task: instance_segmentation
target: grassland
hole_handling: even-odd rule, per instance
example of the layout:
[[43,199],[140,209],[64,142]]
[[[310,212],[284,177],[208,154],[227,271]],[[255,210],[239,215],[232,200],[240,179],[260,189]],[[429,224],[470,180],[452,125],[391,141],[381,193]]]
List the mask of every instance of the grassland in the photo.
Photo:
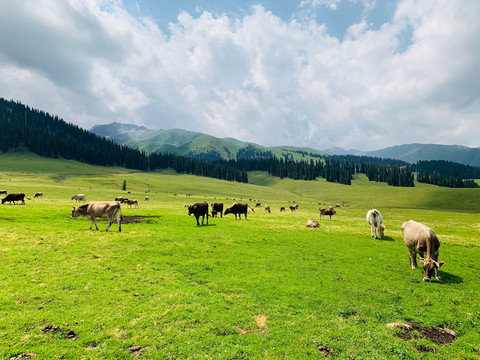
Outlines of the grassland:
[[[478,292],[480,285],[480,191],[476,189],[446,189],[425,185],[410,189],[394,188],[369,182],[358,176],[351,187],[319,181],[307,182],[273,178],[261,173],[250,173],[251,185],[165,172],[157,173],[130,172],[124,169],[95,167],[70,161],[50,160],[20,153],[0,156],[0,188],[27,194],[26,205],[0,205],[0,358],[5,359],[27,353],[36,354],[42,359],[135,359],[323,359],[478,359],[480,355],[480,308]],[[400,225],[409,218],[424,222],[435,230],[441,241],[440,260],[447,262],[440,270],[443,281],[422,282],[422,271],[410,269],[407,251],[401,236]],[[115,225],[105,233],[106,223],[100,223],[100,231],[90,231],[88,220],[70,218],[72,202],[69,198],[76,193],[85,193],[88,200],[110,200],[119,195],[137,198],[140,204],[138,209],[123,207],[124,216],[143,216],[140,222],[123,224],[121,233]],[[197,227],[183,205],[199,201],[233,203],[231,199],[268,203],[272,209],[271,215],[259,209],[246,220],[236,220],[231,216],[209,219],[209,225]],[[365,213],[373,206],[381,211],[387,227],[384,241],[371,239]],[[318,219],[319,204],[343,204],[331,221],[322,219],[320,229],[306,229],[306,219]],[[421,329],[452,329],[456,335],[451,343],[437,343],[424,336]],[[296,201],[300,208],[294,213],[279,213],[279,206],[289,206],[289,201]],[[389,323],[416,324],[413,331],[388,327]],[[44,192],[44,198],[34,199],[33,194],[38,191]],[[125,179],[128,191],[120,190]]]

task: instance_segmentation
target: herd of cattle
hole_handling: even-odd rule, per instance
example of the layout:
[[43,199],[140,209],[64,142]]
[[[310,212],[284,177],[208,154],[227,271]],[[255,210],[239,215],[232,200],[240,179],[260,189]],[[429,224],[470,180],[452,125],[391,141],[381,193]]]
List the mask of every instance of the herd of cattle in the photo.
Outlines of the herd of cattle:
[[[404,242],[408,249],[409,253],[411,268],[416,270],[417,266],[416,258],[418,253],[424,272],[423,281],[429,281],[434,273],[437,280],[441,280],[437,270],[445,263],[438,261],[440,243],[434,231],[425,224],[411,220],[404,223],[401,228]],[[114,201],[103,202],[99,201],[93,201],[73,208],[71,218],[81,216],[90,220],[90,231],[94,224],[98,231],[97,218],[107,218],[109,223],[106,229],[106,232],[116,220],[121,231],[122,214],[121,209],[121,203],[137,207],[139,202],[135,199],[129,199],[122,197],[116,197]],[[247,215],[249,208],[252,212],[256,211],[246,203],[236,203],[224,210],[224,203],[212,203],[211,212],[212,217],[234,214],[236,219],[241,219],[241,214],[247,221]],[[384,233],[383,217],[377,209],[367,211],[366,220],[371,225],[371,237],[381,239]],[[198,218],[202,217],[202,226],[206,217],[206,221],[208,225],[209,205],[206,201],[184,206],[188,208],[188,215],[195,215],[197,226],[201,226]],[[7,190],[0,190],[0,194],[6,195],[2,200],[2,204],[20,202],[25,205],[25,199],[30,200],[24,193],[7,194]],[[330,220],[337,211],[331,206],[327,208],[319,208],[320,219],[324,216],[329,216]],[[82,194],[76,194],[70,199],[79,202],[86,202],[86,196]],[[319,221],[308,219],[306,227],[319,228]],[[296,204],[288,207],[293,212],[300,207]],[[264,210],[270,214],[271,210],[269,205],[265,205]],[[35,198],[42,197],[44,193],[38,192],[34,195]],[[285,211],[285,207],[281,207],[280,212]],[[255,207],[260,207],[261,203],[257,203]],[[149,200],[147,196],[144,201]]]

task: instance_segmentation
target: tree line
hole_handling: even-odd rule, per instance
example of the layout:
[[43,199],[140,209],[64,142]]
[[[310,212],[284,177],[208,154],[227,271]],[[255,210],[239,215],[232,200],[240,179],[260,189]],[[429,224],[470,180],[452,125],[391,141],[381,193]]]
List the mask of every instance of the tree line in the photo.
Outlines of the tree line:
[[[434,165],[418,162],[415,168],[400,160],[351,155],[339,156],[317,155],[313,158],[296,161],[291,157],[277,158],[271,151],[258,149],[250,145],[239,150],[235,160],[224,160],[212,148],[206,154],[193,153],[189,156],[181,156],[170,153],[147,153],[96,135],[40,110],[33,109],[18,102],[1,99],[0,101],[0,150],[4,152],[16,148],[24,148],[39,155],[46,157],[70,159],[95,165],[108,166],[116,166],[145,171],[152,171],[169,168],[181,173],[210,177],[229,181],[248,182],[247,171],[264,171],[274,177],[307,180],[314,180],[320,177],[329,182],[350,185],[355,173],[364,173],[370,181],[385,182],[392,186],[414,187],[414,177],[412,171],[418,171],[418,181],[430,183],[441,186],[464,187],[479,187],[473,180],[460,181],[452,176],[441,179],[438,172],[434,175],[423,168]],[[453,171],[459,171],[459,167],[448,162],[439,167]],[[465,176],[471,176],[470,169],[463,169],[461,173]]]

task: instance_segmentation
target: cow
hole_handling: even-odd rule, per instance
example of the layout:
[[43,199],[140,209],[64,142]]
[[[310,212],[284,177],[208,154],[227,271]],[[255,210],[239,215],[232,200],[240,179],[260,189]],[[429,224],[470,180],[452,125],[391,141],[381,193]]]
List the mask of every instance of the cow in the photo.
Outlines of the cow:
[[331,217],[336,214],[336,209],[335,211],[331,205],[328,209],[324,208],[319,208],[320,218],[321,220],[322,215],[325,216],[329,216],[329,217],[331,221]]
[[[438,262],[439,251],[440,243],[435,233],[431,228],[424,224],[410,219],[408,222],[403,223],[402,228],[403,240],[409,251],[411,267],[413,269],[417,268],[416,256],[417,252],[423,267],[424,273],[423,281],[429,282],[434,271],[435,277],[440,282],[441,278],[438,274],[438,270],[444,263],[443,261]],[[427,256],[424,258],[425,252]]]
[[43,193],[41,192],[37,192],[34,196],[34,198],[42,197],[43,195]]
[[319,222],[315,220],[308,219],[307,222],[306,227],[315,228],[319,228],[320,226]]
[[78,202],[82,201],[85,202],[86,200],[86,198],[84,194],[74,194],[76,195],[72,196],[71,200],[74,200]]
[[12,193],[14,194],[9,194],[4,198],[2,200],[2,204],[3,204],[8,201],[11,204],[13,202],[15,206],[15,201],[21,201],[24,206],[25,204],[24,198],[25,200],[25,198],[29,200],[31,199],[27,197],[26,196],[24,193]]
[[0,190],[0,195],[3,194],[7,195],[7,190]]
[[[212,216],[215,216],[215,218],[217,214],[220,213],[220,216],[223,217],[223,212],[224,204],[222,203],[213,203],[212,205],[211,203],[212,210]],[[214,211],[215,213],[215,215],[213,215]]]
[[207,225],[208,223],[208,216],[209,218],[208,209],[208,203],[204,202],[200,203],[196,203],[192,205],[186,205],[184,206],[188,208],[188,215],[194,215],[196,219],[197,225],[197,226],[201,225],[199,223],[199,217],[202,216],[202,225],[204,225],[204,220],[206,215],[207,219]]
[[125,204],[126,202],[127,206],[132,207],[132,205],[135,205],[136,208],[138,208],[138,201],[135,199],[125,199]]
[[269,205],[265,205],[265,212],[271,213],[271,210]]
[[377,230],[378,232],[378,239],[381,240],[381,238],[384,234],[384,229],[386,228],[382,225],[383,219],[383,218],[379,211],[375,209],[372,209],[367,212],[366,219],[366,220],[371,226],[371,238],[375,237],[376,240],[377,236]]
[[148,196],[144,198],[144,201],[149,201],[149,197]]
[[123,196],[118,196],[115,198],[115,202],[116,201],[122,202],[124,200]]
[[84,204],[78,207],[73,207],[71,218],[75,218],[79,216],[83,216],[91,221],[90,230],[92,229],[92,225],[95,224],[97,230],[99,230],[96,218],[108,217],[109,224],[106,229],[107,232],[116,218],[116,220],[119,226],[119,232],[121,232],[121,223],[122,219],[121,210],[121,206],[119,202],[115,201],[103,202],[95,201]]
[[234,203],[231,207],[226,209],[224,213],[225,215],[229,214],[233,214],[235,215],[235,219],[237,219],[237,214],[239,215],[239,219],[241,219],[241,214],[244,214],[245,218],[246,221],[247,219],[247,212],[249,208],[255,213],[254,209],[247,204],[245,203]]
[[261,205],[260,201],[259,203],[258,201],[255,206],[255,208],[262,206]]

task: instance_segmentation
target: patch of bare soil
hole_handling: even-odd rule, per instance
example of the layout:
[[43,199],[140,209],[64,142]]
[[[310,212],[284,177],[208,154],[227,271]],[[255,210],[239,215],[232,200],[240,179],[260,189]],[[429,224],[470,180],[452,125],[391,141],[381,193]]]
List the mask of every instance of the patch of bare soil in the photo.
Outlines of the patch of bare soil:
[[19,360],[26,359],[37,358],[38,356],[38,354],[32,353],[24,353],[8,358],[8,360]]
[[331,357],[333,356],[332,351],[333,353],[333,349],[328,347],[327,345],[320,345],[316,348],[320,351],[320,353],[326,357]]
[[67,338],[69,339],[76,340],[76,336],[75,332],[71,329],[70,328],[65,331],[67,332],[64,332],[62,328],[58,325],[55,325],[49,324],[42,329],[42,332],[46,333],[50,332],[54,333],[58,332],[62,334]]
[[133,216],[128,216],[122,215],[122,224],[138,223],[142,223],[142,222],[150,224],[155,222],[154,218],[160,218],[160,216],[139,216],[141,215]]
[[131,346],[126,349],[136,356],[140,356],[143,350],[144,349],[140,346]]
[[[423,327],[418,324],[414,323],[403,324],[399,323],[391,323],[386,325],[391,328],[401,328],[405,331],[394,334],[396,336],[404,340],[409,340],[413,338],[413,332],[415,331],[432,342],[439,345],[452,343],[456,338],[456,332],[448,328],[440,327]],[[423,346],[419,346],[416,350],[423,352],[433,352],[434,349]]]

